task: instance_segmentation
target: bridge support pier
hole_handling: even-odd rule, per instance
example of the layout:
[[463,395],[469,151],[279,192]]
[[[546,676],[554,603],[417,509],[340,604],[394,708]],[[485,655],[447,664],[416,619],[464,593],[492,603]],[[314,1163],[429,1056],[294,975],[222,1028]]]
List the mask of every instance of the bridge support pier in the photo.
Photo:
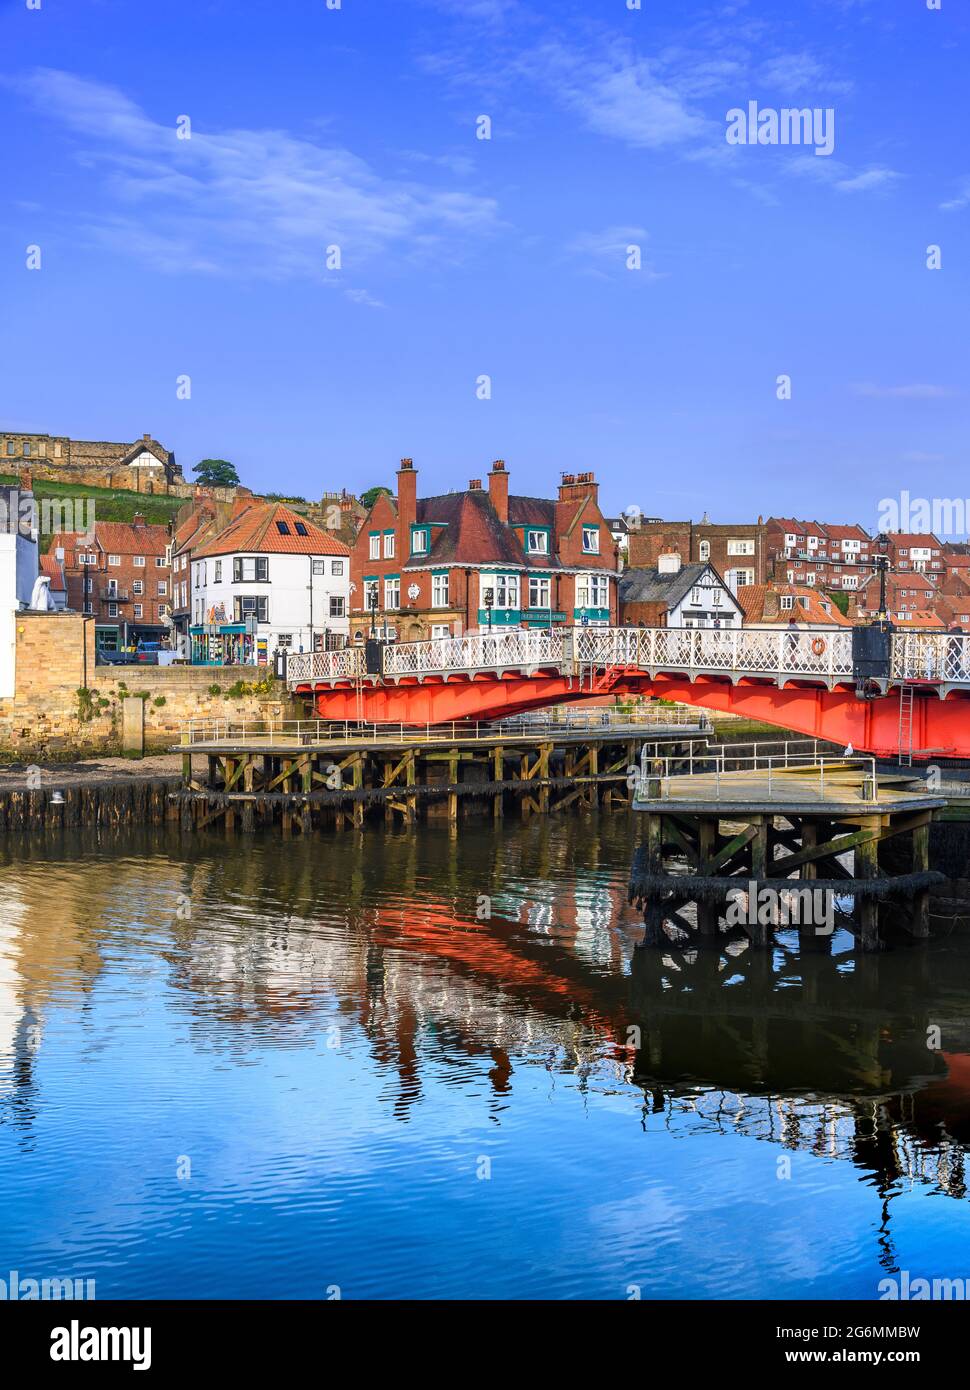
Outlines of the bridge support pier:
[[[690,808],[679,797],[663,802],[658,797],[636,803],[645,815],[644,840],[633,861],[629,897],[643,912],[645,931],[642,946],[718,947],[740,940],[755,948],[770,948],[778,931],[796,930],[802,949],[829,951],[834,933],[840,927],[853,933],[858,950],[872,952],[883,949],[896,926],[902,926],[912,939],[929,935],[929,889],[944,878],[929,868],[929,828],[933,810],[883,806],[878,814],[841,811],[834,807],[747,811],[733,805],[729,812],[710,806]],[[910,872],[889,873],[880,852],[894,839],[909,840]]]

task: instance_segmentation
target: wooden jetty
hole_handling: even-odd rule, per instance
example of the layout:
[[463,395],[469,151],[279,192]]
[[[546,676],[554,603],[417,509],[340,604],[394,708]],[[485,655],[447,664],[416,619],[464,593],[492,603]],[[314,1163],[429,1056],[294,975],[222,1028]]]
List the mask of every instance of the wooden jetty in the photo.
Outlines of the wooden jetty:
[[[715,750],[710,768],[686,774],[661,758],[645,761],[633,808],[644,815],[645,841],[634,860],[629,897],[645,914],[644,946],[668,944],[671,927],[697,944],[718,944],[726,927],[741,928],[753,945],[770,946],[773,927],[797,920],[802,946],[827,947],[832,927],[822,930],[810,909],[821,893],[834,917],[836,899],[852,898],[852,914],[839,912],[840,924],[850,927],[863,951],[880,950],[883,928],[898,922],[917,938],[929,936],[930,889],[945,879],[929,865],[929,830],[934,814],[947,803],[910,772],[878,775],[872,757],[810,755],[787,747],[783,756],[752,744],[753,752]],[[909,843],[908,864],[900,873],[899,840]],[[740,900],[748,910],[729,912]],[[852,868],[842,861],[851,852]]]
[[450,726],[341,728],[321,721],[294,722],[274,728],[205,737],[205,731],[187,731],[179,748],[183,756],[183,784],[174,794],[184,828],[205,828],[219,823],[229,831],[279,823],[284,834],[308,834],[319,827],[361,828],[369,821],[411,824],[426,818],[443,818],[453,824],[477,810],[499,820],[512,809],[524,816],[559,812],[573,806],[630,806],[643,755],[663,756],[674,766],[689,766],[693,744],[707,748],[706,725],[643,723],[617,718],[562,724],[512,720],[499,725],[459,723]]

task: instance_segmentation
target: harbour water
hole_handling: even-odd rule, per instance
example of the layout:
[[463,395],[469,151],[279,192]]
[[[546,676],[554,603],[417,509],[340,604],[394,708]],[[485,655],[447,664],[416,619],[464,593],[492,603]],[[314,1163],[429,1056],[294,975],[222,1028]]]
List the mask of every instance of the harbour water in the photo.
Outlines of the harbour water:
[[0,854],[0,1277],[94,1279],[98,1297],[872,1298],[904,1279],[969,1276],[970,1216],[963,1165],[970,1132],[970,944],[959,934],[863,959],[838,932],[829,950],[800,959],[795,932],[770,952],[635,952],[643,924],[625,900],[637,818],[590,812],[520,821],[353,832],[282,841],[278,833],[181,837],[173,831],[78,832],[47,841],[9,837]]

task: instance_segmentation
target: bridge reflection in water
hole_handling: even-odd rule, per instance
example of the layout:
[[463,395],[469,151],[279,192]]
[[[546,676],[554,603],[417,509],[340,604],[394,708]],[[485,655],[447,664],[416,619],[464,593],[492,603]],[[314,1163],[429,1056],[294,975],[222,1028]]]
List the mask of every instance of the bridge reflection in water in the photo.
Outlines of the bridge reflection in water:
[[[295,842],[284,856],[268,837],[235,844],[203,836],[190,845],[166,834],[77,834],[19,864],[17,895],[0,939],[5,963],[4,1034],[0,1042],[0,1119],[42,1148],[49,1080],[37,1076],[48,1045],[44,1030],[57,1006],[74,1001],[91,1017],[128,962],[139,987],[190,1030],[180,1066],[202,1057],[224,1078],[259,1049],[270,1049],[275,1075],[288,1051],[313,1059],[325,1054],[328,1031],[338,1028],[355,1067],[376,1112],[352,1113],[363,1134],[375,1126],[377,1113],[424,1135],[446,1090],[461,1094],[471,1125],[485,1121],[514,1141],[538,1077],[585,1097],[649,1134],[667,1129],[681,1137],[731,1135],[798,1153],[857,1170],[877,1192],[881,1213],[874,1236],[883,1268],[894,1267],[892,1202],[910,1186],[965,1201],[970,1112],[970,941],[959,935],[875,957],[853,956],[849,936],[837,933],[830,952],[799,955],[796,935],[780,934],[776,949],[636,951],[643,928],[625,899],[632,828],[628,818],[588,814],[554,825],[545,820],[518,827],[465,826],[457,842],[432,829],[343,837],[321,854],[319,841]],[[128,885],[122,903],[102,866],[121,857]],[[593,1136],[587,1128],[572,1135],[578,1163]],[[46,947],[55,900],[59,923],[54,954]]]

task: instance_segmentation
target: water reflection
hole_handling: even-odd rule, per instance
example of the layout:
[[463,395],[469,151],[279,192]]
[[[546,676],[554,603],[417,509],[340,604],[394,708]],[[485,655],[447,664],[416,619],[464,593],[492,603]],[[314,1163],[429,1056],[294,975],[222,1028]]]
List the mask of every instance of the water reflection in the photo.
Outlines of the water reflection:
[[[916,1188],[965,1202],[970,1113],[967,939],[958,936],[877,957],[856,957],[838,935],[826,951],[801,956],[795,934],[772,951],[638,951],[643,924],[624,898],[634,827],[625,816],[580,816],[521,824],[359,835],[293,841],[204,838],[185,844],[169,833],[85,833],[5,848],[0,916],[0,1170],[11,1206],[32,1175],[9,1162],[15,1149],[46,1179],[82,1129],[107,1144],[114,1125],[138,1123],[131,1162],[146,1166],[141,1218],[156,1241],[189,1219],[150,1169],[156,1137],[178,1147],[188,1126],[197,1145],[260,1145],[211,1201],[210,1222],[238,1222],[239,1204],[294,1183],[289,1199],[312,1229],[326,1160],[328,1192],[354,1174],[341,1225],[325,1227],[338,1250],[363,1212],[380,1211],[394,1179],[379,1161],[407,1129],[413,1203],[440,1201],[441,1167],[466,1140],[478,1153],[487,1134],[542,1162],[542,1200],[557,1223],[602,1220],[597,1165],[613,1162],[624,1183],[640,1180],[635,1145],[663,1133],[704,1152],[712,1145],[763,1175],[757,1142],[828,1164],[829,1184],[865,1182],[879,1206],[856,1231],[853,1279],[867,1259],[896,1268],[892,1201]],[[599,1263],[557,1256],[565,1293],[594,1292],[648,1237],[623,1225]],[[68,1203],[58,1218],[94,1258],[111,1248],[119,1215],[108,1209],[88,1231],[81,1209]],[[485,1250],[537,1200],[537,1188],[505,1191],[502,1221],[465,1234]],[[162,1293],[164,1280],[143,1249],[122,1260],[129,1286]],[[49,1250],[56,1232],[43,1215],[18,1211],[15,1226],[30,1249]],[[239,1289],[293,1292],[286,1266],[257,1272]],[[725,1194],[714,1162],[693,1199],[700,1215]],[[415,1259],[404,1251],[374,1291],[387,1293]],[[535,1292],[519,1268],[490,1291]],[[543,1109],[556,1096],[569,1107],[550,1135]],[[67,1184],[91,1181],[85,1158],[74,1155]],[[194,1255],[207,1270],[230,1256],[205,1246]],[[447,1259],[428,1284],[429,1293],[449,1290]],[[716,1290],[693,1265],[674,1280]],[[735,1268],[731,1292],[757,1290]],[[84,1119],[63,1117],[83,1091]],[[275,1130],[268,1135],[260,1107],[273,1110]],[[793,1276],[792,1291],[811,1291],[811,1280]],[[669,1156],[671,1184],[685,1159]]]

